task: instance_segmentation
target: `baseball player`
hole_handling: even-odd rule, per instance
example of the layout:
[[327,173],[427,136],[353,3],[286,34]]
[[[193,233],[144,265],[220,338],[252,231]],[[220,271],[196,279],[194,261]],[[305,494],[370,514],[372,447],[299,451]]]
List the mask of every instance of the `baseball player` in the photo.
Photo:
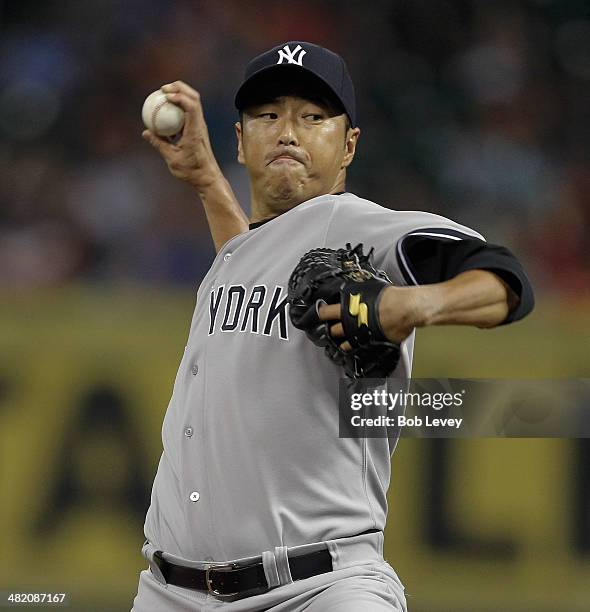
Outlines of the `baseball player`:
[[[486,329],[516,321],[533,310],[533,293],[525,273],[511,251],[488,243],[479,232],[446,218],[425,212],[390,210],[345,190],[346,170],[354,158],[360,133],[356,118],[354,88],[343,58],[326,49],[304,41],[291,41],[271,49],[250,61],[234,102],[241,115],[236,127],[238,161],[246,166],[250,179],[252,215],[248,222],[214,159],[197,92],[181,81],[164,87],[170,98],[187,112],[183,137],[174,145],[146,131],[143,136],[159,150],[175,176],[191,183],[202,199],[218,254],[200,286],[188,338],[162,428],[163,447],[145,523],[145,541],[142,551],[149,564],[141,573],[134,612],[214,610],[241,611],[353,611],[406,610],[404,586],[383,555],[383,530],[386,522],[390,464],[395,439],[338,437],[338,389],[343,370],[290,321],[288,278],[303,255],[314,248],[340,249],[348,242],[372,247],[375,267],[384,271],[389,279],[377,300],[369,300],[369,316],[388,340],[399,345],[399,360],[392,374],[397,378],[410,378],[415,328],[433,325],[470,325]],[[317,304],[317,319],[344,354],[352,348],[339,303]]]

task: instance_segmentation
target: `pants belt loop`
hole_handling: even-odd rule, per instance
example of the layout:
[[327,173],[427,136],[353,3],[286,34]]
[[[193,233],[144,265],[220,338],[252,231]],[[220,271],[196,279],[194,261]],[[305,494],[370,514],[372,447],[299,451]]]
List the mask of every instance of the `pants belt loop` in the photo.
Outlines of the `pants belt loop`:
[[166,581],[158,565],[154,562],[153,558],[154,552],[158,549],[147,540],[145,540],[141,552],[148,562],[151,571],[155,578],[164,585],[167,585]]
[[274,553],[271,551],[264,551],[262,554],[262,561],[266,579],[268,584],[269,588],[274,588],[281,585],[281,583],[278,571],[277,564]]
[[281,585],[289,584],[293,582],[288,562],[288,558],[287,553],[289,548],[285,546],[281,546],[279,547],[275,547],[274,551],[274,555],[276,562],[280,584]]

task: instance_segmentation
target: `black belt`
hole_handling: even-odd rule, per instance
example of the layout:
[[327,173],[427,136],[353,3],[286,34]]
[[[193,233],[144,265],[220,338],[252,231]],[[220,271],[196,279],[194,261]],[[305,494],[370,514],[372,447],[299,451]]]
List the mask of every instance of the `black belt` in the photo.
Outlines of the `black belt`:
[[[161,551],[154,551],[153,558],[167,583],[186,588],[207,591],[214,596],[225,599],[231,598],[235,599],[267,592],[270,588],[267,582],[262,561],[241,567],[231,562],[212,562],[206,570],[173,564],[164,559]],[[333,570],[331,554],[327,548],[307,554],[298,556],[288,556],[288,560],[291,576],[294,581],[307,578]],[[369,529],[362,534],[377,532],[377,529]]]
[[[234,563],[212,562],[209,568],[205,570],[173,564],[164,559],[161,551],[155,551],[154,559],[167,583],[186,588],[207,591],[215,596],[223,598],[248,596],[263,593],[269,590],[262,561],[243,567],[239,567]],[[295,557],[288,557],[288,561],[292,579],[297,580],[332,571],[332,559],[330,553],[326,548],[318,551]]]

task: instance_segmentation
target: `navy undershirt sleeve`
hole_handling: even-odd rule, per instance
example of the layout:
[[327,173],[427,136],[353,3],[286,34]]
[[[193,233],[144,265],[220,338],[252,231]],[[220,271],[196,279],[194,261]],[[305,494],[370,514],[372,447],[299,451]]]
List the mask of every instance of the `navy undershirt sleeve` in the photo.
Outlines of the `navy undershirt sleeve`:
[[423,235],[408,234],[400,240],[397,251],[398,263],[406,282],[411,285],[420,284],[429,284],[446,281],[465,271],[475,269],[484,269],[495,273],[506,282],[520,299],[518,305],[512,310],[501,324],[504,325],[523,318],[534,309],[534,294],[529,280],[521,264],[511,251],[505,247],[489,243],[467,235],[463,238],[444,236],[428,236]]

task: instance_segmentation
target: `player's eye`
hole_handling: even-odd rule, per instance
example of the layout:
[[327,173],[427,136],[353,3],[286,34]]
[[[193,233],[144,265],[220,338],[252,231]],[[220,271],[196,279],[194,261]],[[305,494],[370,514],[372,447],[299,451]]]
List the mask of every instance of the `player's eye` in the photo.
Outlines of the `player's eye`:
[[313,121],[319,121],[323,119],[323,115],[319,114],[311,113],[309,113],[305,115],[304,114],[304,118]]
[[257,116],[261,118],[277,119],[278,115],[276,113],[270,112],[264,112],[266,113],[261,113]]

